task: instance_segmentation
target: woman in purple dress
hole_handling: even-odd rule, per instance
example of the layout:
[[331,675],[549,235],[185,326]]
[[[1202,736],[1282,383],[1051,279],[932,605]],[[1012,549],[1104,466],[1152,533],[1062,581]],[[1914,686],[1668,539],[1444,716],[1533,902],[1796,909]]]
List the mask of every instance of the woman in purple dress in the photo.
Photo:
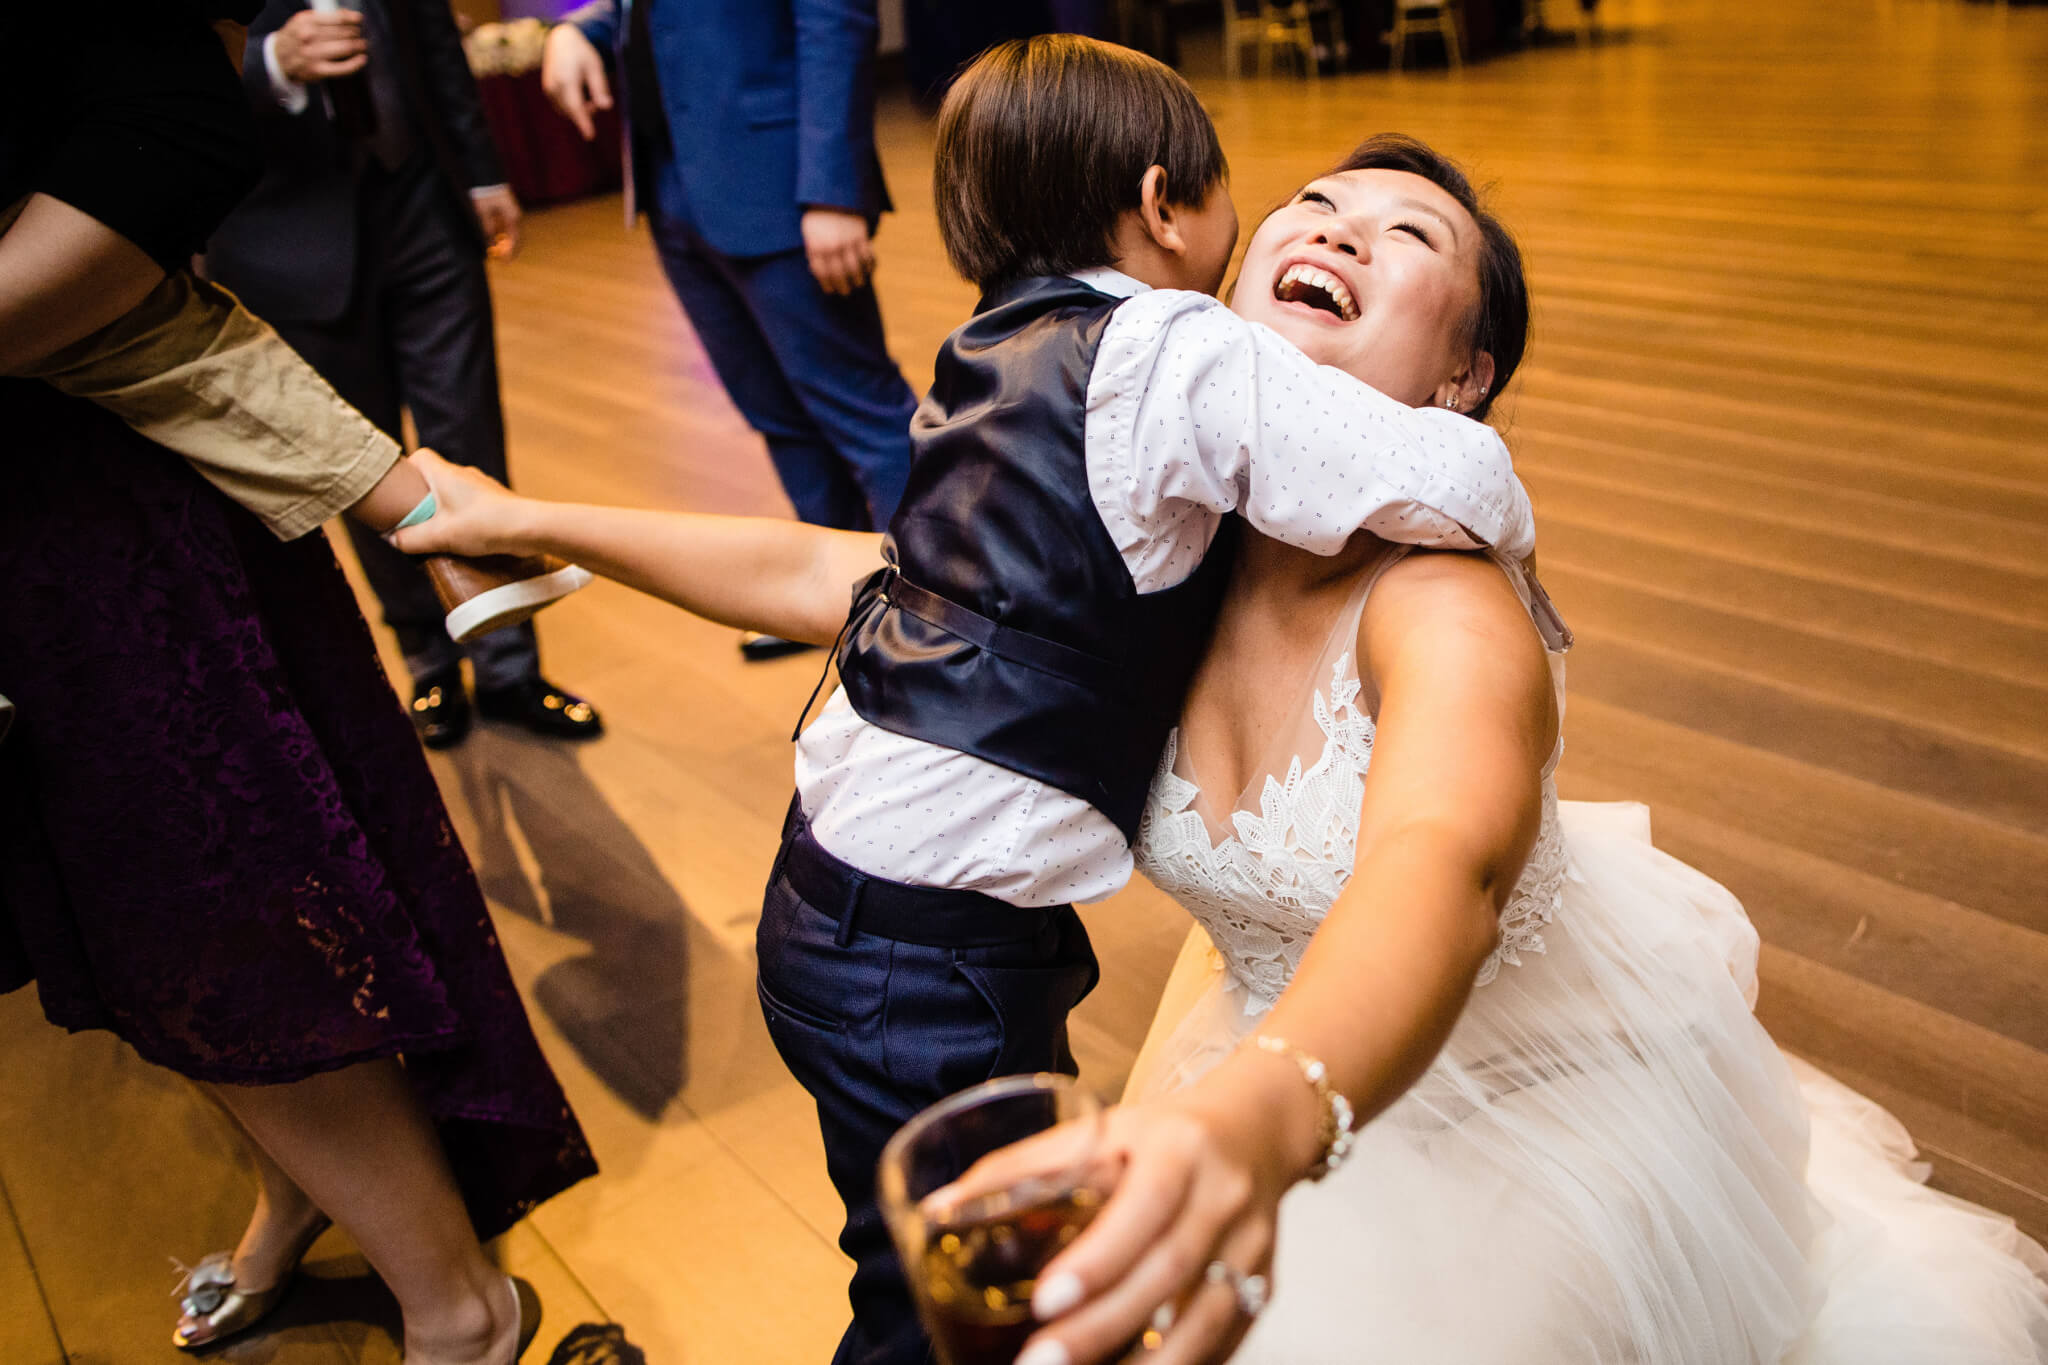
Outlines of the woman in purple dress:
[[[208,1259],[193,1276],[175,1343],[196,1348],[252,1325],[274,1304],[300,1255],[330,1218],[344,1227],[400,1300],[410,1365],[509,1365],[531,1334],[538,1309],[486,1261],[479,1243],[594,1169],[588,1147],[529,1027],[470,867],[346,583],[322,536],[281,543],[173,456],[90,405],[27,381],[0,379],[0,425],[7,447],[0,513],[0,685],[18,716],[0,751],[0,992],[35,984],[48,1019],[71,1030],[111,1029],[146,1059],[203,1084],[247,1132],[261,1181],[257,1210],[237,1251]],[[237,192],[247,106],[217,44],[196,18],[133,1],[91,34],[60,34],[64,19],[30,20],[51,80],[0,98],[0,207],[32,194],[20,223],[0,238],[0,349],[60,333],[95,306],[122,311],[110,290],[146,286],[181,263]],[[162,157],[184,158],[187,194],[149,193]],[[77,173],[95,146],[128,161],[98,183]],[[40,301],[21,282],[54,259],[71,263]],[[161,139],[137,160],[135,139]]]

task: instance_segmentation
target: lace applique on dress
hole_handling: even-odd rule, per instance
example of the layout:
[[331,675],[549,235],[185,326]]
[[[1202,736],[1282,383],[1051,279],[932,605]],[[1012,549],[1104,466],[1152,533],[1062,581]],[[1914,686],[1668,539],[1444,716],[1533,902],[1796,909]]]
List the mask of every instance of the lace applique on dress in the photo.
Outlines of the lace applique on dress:
[[[1313,693],[1314,719],[1325,740],[1321,755],[1305,770],[1297,753],[1282,779],[1267,775],[1261,787],[1258,812],[1238,808],[1229,815],[1234,833],[1217,841],[1194,803],[1200,788],[1175,771],[1180,733],[1170,735],[1152,786],[1136,849],[1137,862],[1148,878],[1187,908],[1203,924],[1234,978],[1249,991],[1248,1009],[1268,1007],[1287,986],[1311,937],[1343,888],[1353,868],[1374,733],[1373,721],[1358,704],[1361,686],[1348,651],[1336,659],[1328,690]],[[1502,962],[1520,966],[1523,953],[1543,953],[1542,928],[1552,920],[1561,896],[1567,861],[1558,823],[1554,785],[1545,777],[1541,831],[1516,888],[1500,916],[1500,940],[1475,977],[1479,986],[1494,980]]]
[[1475,987],[1492,982],[1503,962],[1520,967],[1522,952],[1541,954],[1545,949],[1541,930],[1552,921],[1561,902],[1569,861],[1560,826],[1554,783],[1546,776],[1542,790],[1542,816],[1538,834],[1516,886],[1500,913],[1498,942],[1475,976]]

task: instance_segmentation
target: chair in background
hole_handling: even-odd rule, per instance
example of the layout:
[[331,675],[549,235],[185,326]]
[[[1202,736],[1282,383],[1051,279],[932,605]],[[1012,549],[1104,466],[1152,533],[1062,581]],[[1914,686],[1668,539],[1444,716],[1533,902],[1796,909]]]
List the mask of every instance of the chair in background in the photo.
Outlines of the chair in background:
[[[1441,35],[1449,67],[1457,70],[1462,64],[1459,30],[1458,0],[1393,0],[1393,26],[1387,37],[1391,52],[1391,68],[1397,71],[1401,69],[1408,40],[1419,34],[1434,33]],[[1531,0],[1533,10],[1541,0]]]
[[[1575,43],[1582,45],[1587,41],[1590,27],[1598,22],[1594,13],[1599,0],[1553,0],[1568,9],[1572,22],[1572,30]],[[1533,40],[1539,32],[1555,32],[1547,22],[1544,0],[1524,0],[1523,29],[1525,41]]]
[[1104,35],[1123,45],[1146,53],[1172,66],[1180,65],[1179,41],[1181,29],[1188,18],[1197,10],[1204,18],[1215,0],[1114,0],[1109,6],[1109,33]]
[[[1340,69],[1348,53],[1340,16],[1330,0],[1223,0],[1224,73],[1232,78],[1241,74],[1243,48],[1249,44],[1257,46],[1259,75],[1271,74],[1275,51],[1292,54],[1306,75],[1318,76],[1323,59],[1331,59]],[[1317,23],[1321,21],[1328,40],[1318,42]]]

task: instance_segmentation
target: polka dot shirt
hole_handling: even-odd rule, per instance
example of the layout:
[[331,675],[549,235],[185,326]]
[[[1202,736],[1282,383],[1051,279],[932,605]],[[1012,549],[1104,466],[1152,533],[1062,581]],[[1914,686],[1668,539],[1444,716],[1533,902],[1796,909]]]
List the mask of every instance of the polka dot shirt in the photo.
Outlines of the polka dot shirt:
[[[1263,533],[1318,553],[1333,554],[1361,527],[1391,541],[1449,548],[1492,547],[1517,559],[1534,549],[1533,513],[1501,440],[1489,427],[1444,409],[1410,408],[1336,369],[1320,366],[1269,328],[1240,319],[1212,297],[1181,291],[1151,291],[1112,270],[1078,277],[1101,291],[1126,298],[1105,329],[1088,390],[1084,453],[1093,503],[1141,592],[1158,592],[1186,580],[1206,553],[1223,516],[1237,511]],[[796,782],[815,837],[835,856],[870,875],[915,885],[974,890],[1022,907],[1097,900],[1121,890],[1132,872],[1131,850],[1109,819],[1077,797],[979,758],[868,725],[838,690],[797,744]]]

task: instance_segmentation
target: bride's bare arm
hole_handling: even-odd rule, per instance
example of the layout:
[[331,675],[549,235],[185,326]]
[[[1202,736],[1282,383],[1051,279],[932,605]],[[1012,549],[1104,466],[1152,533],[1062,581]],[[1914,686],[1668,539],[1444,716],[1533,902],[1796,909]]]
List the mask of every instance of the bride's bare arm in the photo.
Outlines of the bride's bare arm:
[[1555,744],[1558,722],[1547,660],[1526,612],[1498,568],[1476,555],[1417,554],[1391,569],[1374,588],[1361,623],[1359,656],[1380,699],[1353,876],[1310,944],[1298,971],[1261,1031],[1288,1039],[1329,1064],[1331,1084],[1353,1101],[1361,1123],[1393,1101],[1426,1069],[1463,1006],[1473,975],[1496,943],[1496,916],[1517,883],[1541,822],[1541,771]]
[[439,509],[430,520],[392,535],[392,542],[407,553],[553,554],[717,622],[819,644],[831,644],[847,617],[853,584],[882,566],[880,534],[839,531],[786,520],[549,502],[515,494],[487,476],[424,451],[411,457],[433,486]]
[[[1354,874],[1318,930],[1290,984],[1259,1030],[1325,1062],[1330,1083],[1367,1122],[1415,1082],[1444,1043],[1496,938],[1496,917],[1517,880],[1541,822],[1541,769],[1554,743],[1557,724],[1544,652],[1524,610],[1498,568],[1473,555],[1412,555],[1375,585],[1361,627],[1359,655],[1380,701]],[[1117,1191],[1087,1232],[1047,1270],[1035,1302],[1043,1317],[1076,1303],[1035,1339],[1062,1347],[1030,1363],[1104,1361],[1142,1329],[1158,1305],[1188,1297],[1161,1350],[1146,1357],[1160,1365],[1224,1359],[1249,1325],[1230,1290],[1202,1278],[1212,1259],[1249,1273],[1268,1265],[1279,1199],[1319,1158],[1320,1103],[1292,1059],[1246,1045],[1184,1092],[1112,1112],[1111,1130],[1125,1164]]]

